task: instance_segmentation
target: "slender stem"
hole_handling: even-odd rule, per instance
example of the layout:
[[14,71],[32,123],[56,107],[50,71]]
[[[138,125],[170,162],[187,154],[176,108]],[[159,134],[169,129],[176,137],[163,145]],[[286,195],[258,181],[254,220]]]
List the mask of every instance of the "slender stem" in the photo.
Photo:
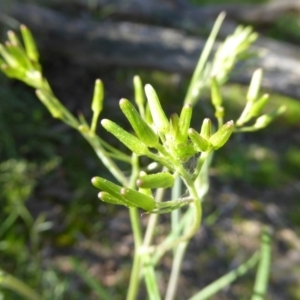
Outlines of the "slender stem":
[[136,254],[138,252],[135,252],[134,258],[133,261],[133,266],[131,272],[130,280],[126,298],[126,300],[136,300],[139,286],[139,277],[141,266],[141,256],[140,256]]
[[[182,261],[188,242],[184,242],[180,244],[174,249],[174,252],[171,273],[168,284],[165,300],[172,300],[174,299],[177,287],[177,284],[181,268]],[[176,232],[176,230],[178,226],[180,218],[180,209],[171,212],[171,220],[172,232]],[[181,181],[179,177],[177,177],[174,185],[172,191],[172,199],[176,198],[175,199],[180,197],[181,193]]]
[[[133,233],[135,250],[134,255],[133,267],[131,273],[128,291],[126,300],[135,300],[137,295],[140,281],[140,272],[142,261],[138,251],[142,244],[142,233],[140,221],[138,212],[137,208],[129,208],[130,218]],[[139,164],[137,155],[132,154],[132,168],[131,177],[129,183],[129,188],[134,188],[136,179],[139,173]]]
[[125,186],[128,186],[128,182],[126,177],[124,174],[111,158],[107,155],[101,144],[101,142],[98,136],[93,134],[89,134],[89,132],[85,133],[86,132],[80,132],[83,136],[90,144],[96,153],[99,158],[105,166],[117,180]]
[[173,258],[172,268],[170,277],[165,298],[165,300],[172,300],[174,299],[177,288],[177,284],[181,268],[181,266],[184,254],[188,244],[188,241],[186,241],[181,243],[176,247],[175,254]]
[[[154,235],[154,231],[157,223],[159,214],[151,214],[149,218],[149,219],[145,235],[143,243],[143,247],[148,247],[151,243]],[[155,200],[157,202],[161,202],[165,192],[165,189],[161,189],[163,188],[159,189],[158,189],[156,193]]]

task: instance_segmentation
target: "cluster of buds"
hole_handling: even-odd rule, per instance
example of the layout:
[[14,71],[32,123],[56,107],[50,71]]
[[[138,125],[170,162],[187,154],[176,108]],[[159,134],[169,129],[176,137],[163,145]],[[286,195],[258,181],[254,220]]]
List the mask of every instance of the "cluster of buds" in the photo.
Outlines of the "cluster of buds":
[[[146,107],[144,102],[142,110],[139,102],[139,112],[129,100],[125,99],[120,100],[119,105],[121,110],[131,125],[134,134],[127,131],[111,120],[104,119],[100,122],[104,128],[113,135],[134,153],[138,156],[147,156],[158,163],[167,168],[170,172],[162,172],[155,174],[148,174],[141,172],[136,182],[136,186],[140,189],[137,191],[116,185],[100,177],[94,177],[92,180],[93,185],[103,191],[99,193],[99,198],[106,202],[129,206],[139,207],[149,212],[154,213],[166,212],[175,209],[194,200],[188,197],[177,201],[168,201],[161,203],[157,203],[152,196],[151,189],[160,188],[167,188],[173,186],[175,173],[184,176],[189,174],[185,172],[184,163],[199,153],[209,153],[222,147],[228,140],[234,129],[234,122],[230,121],[226,123],[212,135],[211,121],[208,119],[204,119],[200,132],[190,127],[192,112],[192,106],[188,104],[184,105],[179,116],[173,113],[169,121],[162,108],[158,97],[155,91],[151,85],[147,84],[145,87],[145,92],[147,100]],[[141,116],[145,111],[150,113],[145,116]]]

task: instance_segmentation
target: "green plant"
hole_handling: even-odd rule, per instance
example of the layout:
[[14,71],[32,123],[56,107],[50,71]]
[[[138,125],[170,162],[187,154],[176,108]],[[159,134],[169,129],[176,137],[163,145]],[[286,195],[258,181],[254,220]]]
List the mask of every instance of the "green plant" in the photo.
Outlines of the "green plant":
[[[259,93],[262,74],[260,69],[254,73],[247,95],[247,100],[245,108],[236,122],[231,120],[224,123],[225,111],[219,86],[225,83],[236,61],[244,57],[250,45],[257,37],[249,27],[240,27],[220,45],[212,60],[209,59],[219,29],[225,14],[221,14],[217,20],[197,65],[188,90],[180,115],[174,114],[168,119],[163,110],[159,99],[153,87],[147,83],[143,91],[143,85],[138,75],[133,78],[136,108],[127,98],[120,101],[120,108],[132,127],[134,134],[127,131],[111,120],[101,119],[101,126],[113,135],[131,151],[124,153],[106,142],[96,133],[99,117],[103,108],[104,90],[101,80],[96,80],[91,108],[93,115],[90,125],[82,114],[77,118],[56,98],[47,80],[43,75],[35,42],[29,30],[22,24],[21,29],[23,44],[13,32],[8,32],[8,40],[5,45],[0,45],[0,60],[1,70],[9,77],[18,79],[36,89],[36,95],[49,111],[53,117],[59,119],[79,132],[87,141],[110,173],[115,177],[116,183],[101,177],[93,177],[92,184],[101,191],[98,196],[105,203],[128,206],[132,226],[135,248],[133,267],[128,288],[127,299],[136,299],[141,280],[145,281],[149,299],[161,299],[161,293],[158,287],[155,268],[162,256],[169,250],[173,250],[173,264],[165,299],[170,300],[176,296],[176,283],[180,274],[181,263],[188,243],[198,230],[202,220],[202,204],[209,187],[208,171],[214,151],[224,146],[234,132],[258,130],[265,127],[278,115],[284,111],[284,107],[280,107],[273,112],[261,115],[261,111],[268,102],[269,95]],[[191,299],[206,299],[253,267],[260,260],[257,278],[263,278],[263,286],[255,285],[253,299],[264,299],[268,280],[270,253],[269,235],[267,231],[263,235],[262,250],[245,263],[195,295]],[[208,87],[211,91],[211,98],[217,121],[216,129],[208,117],[203,120],[200,131],[190,127],[194,104],[198,101],[202,91]],[[154,246],[153,241],[159,214],[171,212],[171,231],[160,244]],[[103,298],[109,298],[104,289],[89,276],[84,276],[84,271],[76,262],[75,267],[91,287]],[[138,209],[143,209],[150,217],[146,231],[143,234]],[[131,174],[128,178],[120,167],[118,161],[128,164],[131,168]],[[164,196],[168,188],[172,189],[172,200],[165,201]],[[18,291],[19,284],[16,280],[14,284],[2,285]],[[141,164],[140,156],[148,157],[147,164]],[[192,168],[187,168],[187,164],[192,160],[196,162]],[[186,189],[186,196],[181,196]]]

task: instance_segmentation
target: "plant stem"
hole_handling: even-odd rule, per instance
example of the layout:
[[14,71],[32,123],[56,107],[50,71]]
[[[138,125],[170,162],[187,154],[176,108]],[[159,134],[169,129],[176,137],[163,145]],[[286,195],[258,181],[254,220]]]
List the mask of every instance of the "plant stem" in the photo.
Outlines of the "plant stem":
[[126,177],[120,169],[111,158],[107,155],[106,151],[102,147],[100,138],[96,135],[92,134],[89,132],[85,133],[80,131],[80,132],[83,136],[89,143],[92,147],[96,153],[98,157],[102,162],[107,169],[123,186],[128,186],[128,181]]
[[167,292],[165,298],[165,300],[172,300],[174,299],[177,287],[177,284],[181,268],[182,260],[186,249],[188,244],[188,241],[186,241],[181,243],[176,247],[175,254],[173,258],[172,268],[170,277],[168,285]]
[[[141,261],[141,257],[138,252],[138,250],[142,244],[142,234],[139,216],[137,208],[129,208],[130,218],[133,233],[135,250],[134,254],[133,267],[131,273],[129,285],[127,295],[127,300],[135,300],[137,295],[139,286],[140,278]],[[130,189],[135,187],[135,182],[139,172],[139,167],[138,158],[134,153],[132,156],[132,171],[130,180],[129,185]]]

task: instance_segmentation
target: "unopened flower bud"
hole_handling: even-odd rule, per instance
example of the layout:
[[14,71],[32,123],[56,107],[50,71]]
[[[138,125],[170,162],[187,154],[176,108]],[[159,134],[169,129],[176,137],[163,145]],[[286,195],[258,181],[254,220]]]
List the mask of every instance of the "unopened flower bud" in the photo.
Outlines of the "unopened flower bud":
[[228,121],[230,122],[225,123],[217,132],[210,137],[209,141],[215,150],[219,149],[221,147],[227,142],[233,131],[234,127],[234,122],[232,121]]
[[195,130],[192,128],[191,127],[188,131],[188,134],[193,143],[195,148],[197,151],[204,152],[208,150],[209,148],[210,143]]
[[136,183],[138,187],[143,188],[151,188],[149,189],[156,188],[167,188],[173,186],[174,182],[174,178],[170,173],[166,172],[159,172],[159,173],[147,175],[139,176]]
[[136,206],[141,208],[149,212],[150,212],[155,208],[156,204],[153,198],[153,197],[147,195],[139,192],[132,189],[126,188],[122,188],[121,191],[121,195],[129,201],[134,203]]
[[144,121],[135,108],[131,103],[131,102],[126,99],[121,99],[120,103],[119,104],[122,111],[128,120],[135,132],[139,139],[145,144],[150,147],[155,147],[158,143],[158,137],[149,125]]
[[102,126],[109,132],[122,142],[125,146],[138,155],[144,155],[148,153],[148,149],[147,146],[134,136],[126,131],[118,125],[115,123],[107,119],[103,119],[101,122]]
[[169,123],[167,118],[161,106],[161,104],[157,95],[155,91],[151,85],[150,84],[146,84],[145,88],[145,92],[147,97],[149,107],[153,121],[154,124],[159,132],[165,134],[168,132],[169,128]]

